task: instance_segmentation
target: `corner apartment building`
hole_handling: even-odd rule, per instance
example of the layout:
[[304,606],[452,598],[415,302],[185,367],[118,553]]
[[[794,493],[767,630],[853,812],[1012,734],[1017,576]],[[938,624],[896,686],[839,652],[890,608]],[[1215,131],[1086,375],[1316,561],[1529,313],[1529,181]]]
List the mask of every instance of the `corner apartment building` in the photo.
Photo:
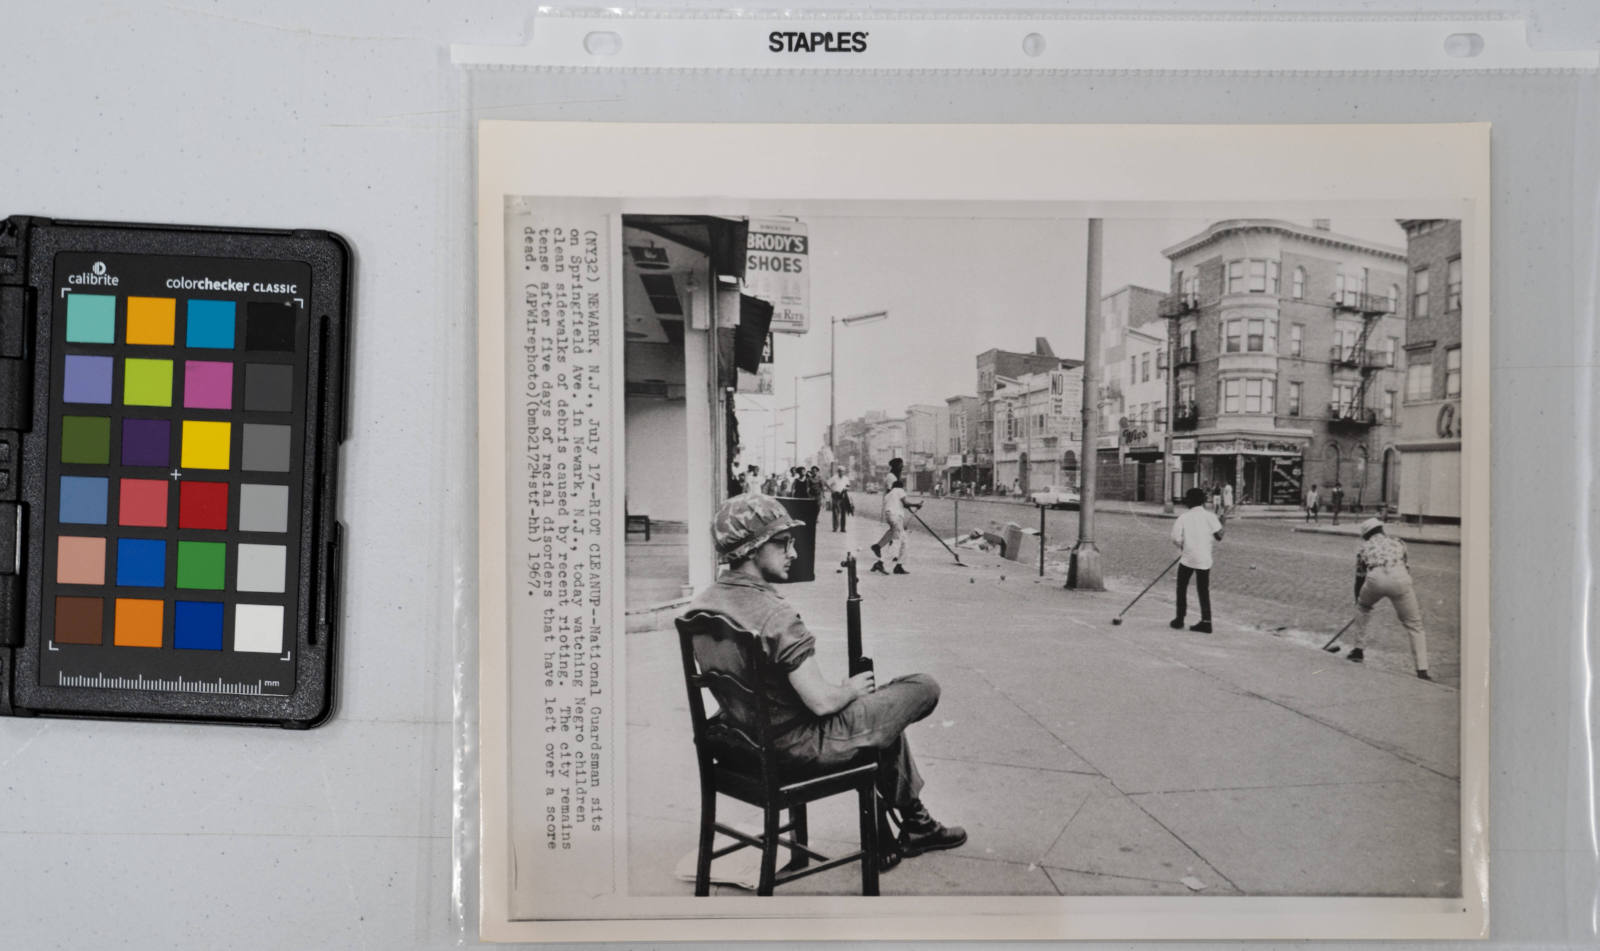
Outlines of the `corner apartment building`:
[[1403,518],[1459,522],[1461,510],[1462,297],[1463,293],[1460,222],[1456,220],[1401,220],[1407,239],[1408,269],[1406,295],[1410,308],[1404,345],[1406,372],[1398,445],[1401,472],[1398,511]]
[[1196,484],[1231,483],[1240,502],[1298,504],[1310,484],[1343,486],[1346,507],[1369,508],[1398,501],[1398,440],[1403,342],[1406,338],[1406,255],[1399,248],[1334,233],[1322,219],[1308,227],[1278,219],[1224,220],[1162,252],[1171,262],[1171,292],[1161,305],[1175,346],[1176,401],[1172,412],[1174,493]]

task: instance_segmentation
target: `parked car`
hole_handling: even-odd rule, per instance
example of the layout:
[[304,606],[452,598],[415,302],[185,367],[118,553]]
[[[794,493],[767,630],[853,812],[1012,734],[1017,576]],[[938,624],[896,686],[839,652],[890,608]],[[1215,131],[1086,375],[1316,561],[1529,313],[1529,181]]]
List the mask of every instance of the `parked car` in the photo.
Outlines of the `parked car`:
[[1046,486],[1029,496],[1035,505],[1046,505],[1053,508],[1076,509],[1080,506],[1080,496],[1076,489],[1064,486]]

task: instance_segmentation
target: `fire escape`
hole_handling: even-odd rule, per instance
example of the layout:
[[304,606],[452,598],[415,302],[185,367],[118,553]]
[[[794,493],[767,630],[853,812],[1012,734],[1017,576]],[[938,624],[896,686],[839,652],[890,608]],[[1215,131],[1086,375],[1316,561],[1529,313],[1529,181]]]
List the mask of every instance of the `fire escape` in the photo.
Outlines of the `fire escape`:
[[1360,377],[1355,393],[1347,404],[1332,401],[1329,408],[1330,424],[1357,429],[1377,425],[1377,411],[1367,406],[1367,394],[1379,370],[1386,366],[1384,354],[1367,347],[1373,332],[1382,317],[1394,312],[1394,304],[1388,297],[1355,291],[1346,291],[1335,299],[1334,310],[1357,314],[1362,318],[1362,329],[1353,345],[1332,347],[1329,362],[1338,367],[1359,369]]
[[[1170,321],[1169,341],[1176,341],[1176,346],[1171,348],[1173,358],[1169,371],[1170,377],[1167,387],[1168,399],[1177,387],[1179,367],[1198,365],[1198,356],[1194,347],[1184,345],[1179,322],[1182,318],[1200,311],[1200,303],[1196,294],[1182,292],[1164,296],[1158,304],[1158,315]],[[1171,430],[1176,432],[1198,429],[1199,411],[1197,403],[1193,401],[1179,401],[1171,406],[1168,414]]]

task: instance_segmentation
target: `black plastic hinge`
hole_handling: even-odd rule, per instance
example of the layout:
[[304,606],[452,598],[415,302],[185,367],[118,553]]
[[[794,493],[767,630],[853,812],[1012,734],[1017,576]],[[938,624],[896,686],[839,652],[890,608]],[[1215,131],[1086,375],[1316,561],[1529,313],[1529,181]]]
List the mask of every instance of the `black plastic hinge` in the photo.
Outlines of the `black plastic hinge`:
[[28,428],[32,413],[31,361],[27,359],[28,345],[33,329],[34,294],[31,288],[16,286],[0,286],[0,429],[21,430]]
[[0,504],[0,647],[21,647],[23,642],[24,620],[24,576],[19,570],[22,545],[21,531],[22,519],[22,505],[15,503]]

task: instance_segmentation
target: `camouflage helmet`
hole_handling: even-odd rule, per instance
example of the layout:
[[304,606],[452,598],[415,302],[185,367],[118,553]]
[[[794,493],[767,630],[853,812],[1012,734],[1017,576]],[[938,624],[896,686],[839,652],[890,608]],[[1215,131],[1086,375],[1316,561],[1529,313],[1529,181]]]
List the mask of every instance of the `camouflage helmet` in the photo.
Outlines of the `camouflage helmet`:
[[805,525],[803,521],[793,518],[775,498],[759,493],[747,493],[729,498],[718,509],[712,528],[720,563],[730,563],[746,556],[782,530]]

